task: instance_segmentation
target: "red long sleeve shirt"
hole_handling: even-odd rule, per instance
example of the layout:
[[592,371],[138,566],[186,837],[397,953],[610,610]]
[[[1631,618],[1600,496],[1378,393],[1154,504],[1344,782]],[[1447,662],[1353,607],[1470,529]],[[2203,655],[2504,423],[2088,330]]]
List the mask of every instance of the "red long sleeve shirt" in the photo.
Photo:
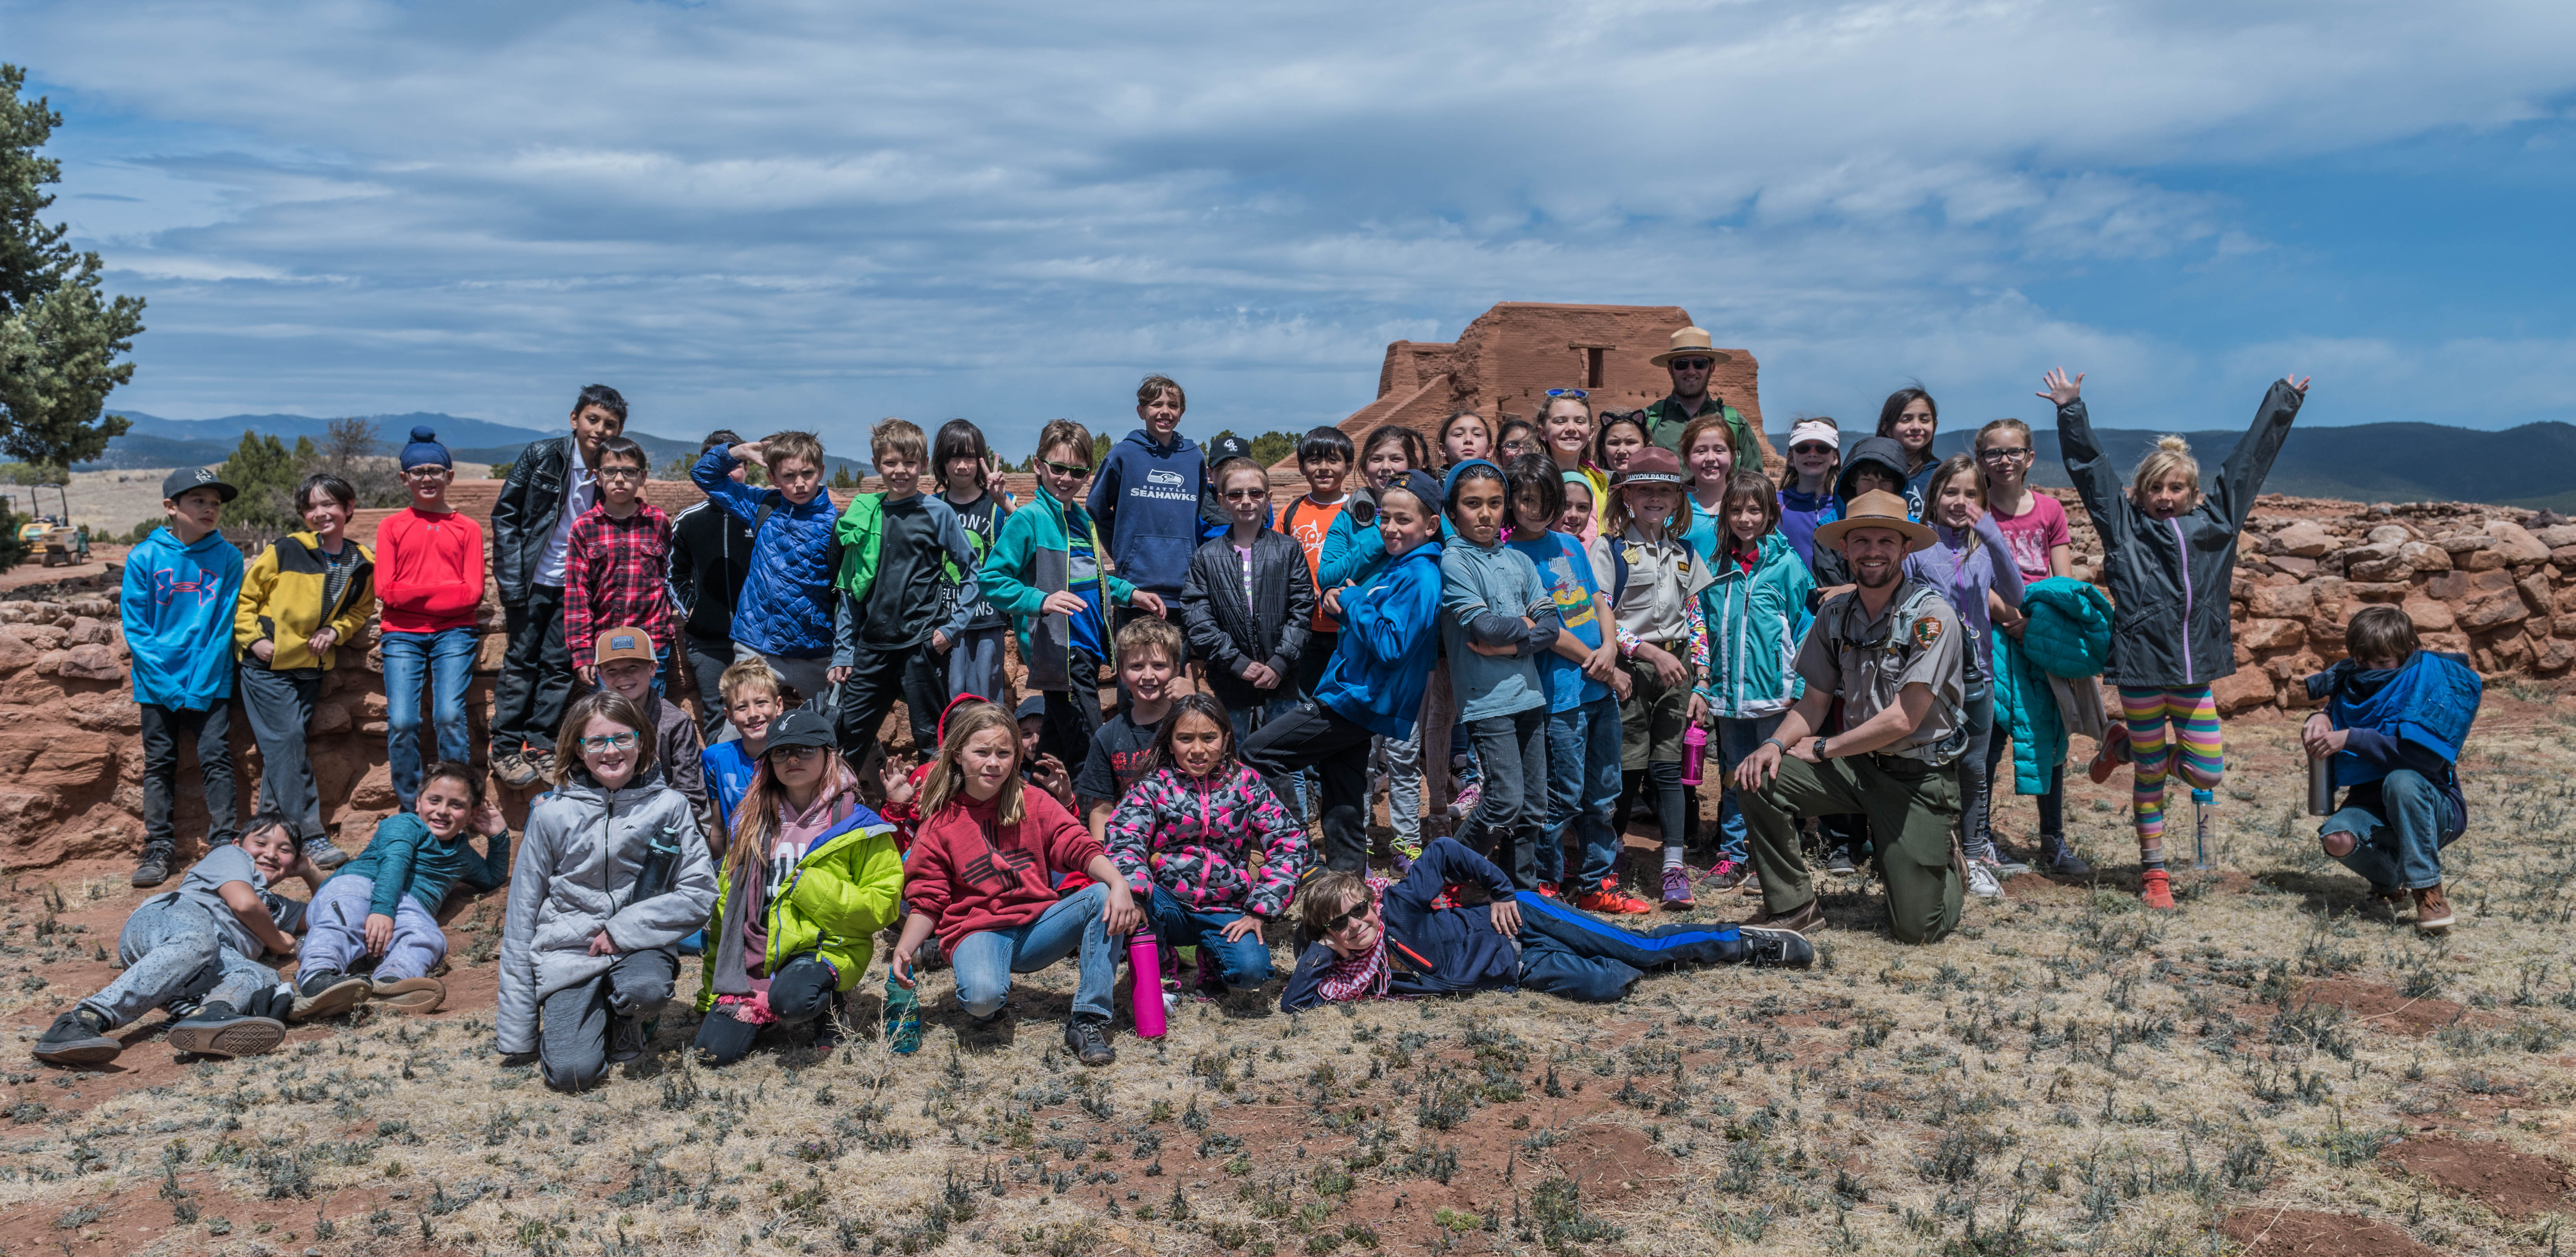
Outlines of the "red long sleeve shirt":
[[1103,849],[1061,804],[1041,790],[1023,788],[1024,818],[1018,826],[999,825],[997,803],[975,803],[961,795],[922,825],[906,858],[904,891],[912,910],[932,918],[943,956],[952,956],[957,943],[973,932],[1016,928],[1031,922],[1059,900],[1055,875],[1080,872]]
[[386,518],[379,527],[375,558],[375,590],[382,607],[382,632],[431,633],[472,625],[486,586],[485,547],[480,525],[462,512],[428,513],[413,506]]

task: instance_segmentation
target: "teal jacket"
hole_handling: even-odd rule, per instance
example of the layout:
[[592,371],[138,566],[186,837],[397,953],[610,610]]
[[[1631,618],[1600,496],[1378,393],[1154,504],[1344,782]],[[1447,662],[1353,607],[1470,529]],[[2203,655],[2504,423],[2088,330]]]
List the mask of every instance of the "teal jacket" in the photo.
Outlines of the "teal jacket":
[[2070,739],[2048,680],[2053,675],[2073,680],[2097,677],[2109,660],[2112,605],[2099,588],[2071,578],[2049,578],[2024,587],[2024,611],[2030,618],[2019,641],[2004,632],[1994,634],[1994,691],[1996,734],[2011,739],[2017,794],[2046,795],[2053,771],[2068,755]]
[[1106,571],[1107,548],[1100,544],[1090,516],[1081,506],[1058,501],[1039,483],[1030,506],[1012,511],[1002,523],[977,579],[978,588],[990,605],[1011,618],[1022,660],[1030,657],[1029,626],[1048,594],[1065,590],[1039,588],[1035,556],[1040,550],[1070,555],[1069,528],[1082,528],[1094,541],[1093,553],[1103,559],[1099,599],[1103,608],[1130,604],[1135,586]]
[[1750,572],[1733,563],[1709,558],[1716,580],[1701,594],[1711,645],[1710,680],[1703,693],[1716,716],[1729,719],[1755,719],[1784,712],[1803,692],[1803,682],[1792,665],[1812,617],[1807,605],[1814,586],[1810,572],[1786,537],[1776,530],[1761,538],[1758,561]]
[[401,896],[408,894],[434,916],[453,886],[461,883],[478,893],[497,889],[507,883],[512,871],[508,833],[488,837],[487,854],[477,857],[464,839],[439,841],[415,813],[398,813],[381,820],[363,852],[336,871],[333,877],[356,876],[368,878],[372,884],[370,914],[394,917]]

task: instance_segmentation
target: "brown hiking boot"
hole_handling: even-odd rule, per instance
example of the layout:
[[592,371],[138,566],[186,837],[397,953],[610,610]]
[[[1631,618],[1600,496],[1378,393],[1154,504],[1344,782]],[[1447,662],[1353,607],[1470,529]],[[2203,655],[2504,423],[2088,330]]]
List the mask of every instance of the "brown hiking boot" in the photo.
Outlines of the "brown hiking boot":
[[1756,927],[1775,930],[1787,930],[1806,935],[1829,927],[1816,900],[1811,899],[1805,903],[1784,913],[1774,913],[1766,908],[1739,924],[1745,927]]
[[2436,935],[2445,933],[2452,927],[2455,919],[2442,887],[2436,887],[2412,890],[2412,896],[2416,910],[2415,928],[2422,933]]

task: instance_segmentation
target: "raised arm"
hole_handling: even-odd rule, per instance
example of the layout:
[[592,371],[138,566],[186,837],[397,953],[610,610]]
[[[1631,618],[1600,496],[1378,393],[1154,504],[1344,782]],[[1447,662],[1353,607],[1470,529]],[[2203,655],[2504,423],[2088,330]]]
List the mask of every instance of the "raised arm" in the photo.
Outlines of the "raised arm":
[[2283,447],[2310,381],[2287,376],[2271,385],[2247,434],[2230,453],[2211,491],[2211,504],[2231,528],[2241,530],[2272,465]]
[[2057,428],[2064,464],[2082,502],[2099,528],[2107,533],[2118,530],[2124,540],[2127,517],[2117,471],[2103,450],[2090,425],[2088,411],[2080,396],[2082,373],[2069,379],[2062,370],[2052,370],[2046,377],[2047,388],[2037,395],[2057,404]]
[[731,480],[731,473],[741,462],[731,455],[732,446],[709,448],[691,468],[690,476],[693,483],[702,490],[716,506],[747,524],[756,518],[761,495],[764,491]]

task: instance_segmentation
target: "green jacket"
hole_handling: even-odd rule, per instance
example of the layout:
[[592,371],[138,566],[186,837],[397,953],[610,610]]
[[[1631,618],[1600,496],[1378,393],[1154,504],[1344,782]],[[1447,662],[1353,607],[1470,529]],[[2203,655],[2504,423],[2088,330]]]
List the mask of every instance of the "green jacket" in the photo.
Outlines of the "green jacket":
[[835,524],[834,545],[839,549],[839,560],[834,579],[834,587],[848,593],[855,600],[863,603],[871,589],[880,561],[882,538],[882,494],[854,494],[850,503]]
[[1039,550],[1070,554],[1068,527],[1082,527],[1092,537],[1094,555],[1104,558],[1099,582],[1103,609],[1131,602],[1134,585],[1108,572],[1105,560],[1107,548],[1100,543],[1090,517],[1080,506],[1058,502],[1040,483],[1029,507],[1013,510],[1002,523],[978,578],[978,589],[992,606],[1011,618],[1022,660],[1030,658],[1029,626],[1048,594],[1065,590],[1039,588],[1035,556]]
[[[895,923],[903,886],[903,866],[892,837],[894,827],[862,805],[846,820],[808,845],[786,887],[772,889],[766,922],[765,971],[774,974],[788,960],[801,953],[814,952],[837,971],[837,990],[852,990],[873,958],[873,934]],[[728,913],[743,910],[729,878],[730,860],[718,860],[716,906],[708,922],[702,986],[695,1006],[702,1012],[713,1007],[717,992],[717,965],[720,954],[740,955],[738,947],[723,947]]]
[[[1682,432],[1692,420],[1707,412],[1686,412],[1668,395],[1640,411],[1652,443],[1682,455],[1679,445]],[[1765,444],[1740,413],[1711,394],[1709,399],[1716,403],[1728,424],[1737,468],[1759,470],[1764,466]]]

